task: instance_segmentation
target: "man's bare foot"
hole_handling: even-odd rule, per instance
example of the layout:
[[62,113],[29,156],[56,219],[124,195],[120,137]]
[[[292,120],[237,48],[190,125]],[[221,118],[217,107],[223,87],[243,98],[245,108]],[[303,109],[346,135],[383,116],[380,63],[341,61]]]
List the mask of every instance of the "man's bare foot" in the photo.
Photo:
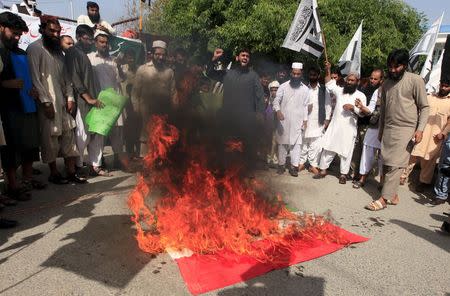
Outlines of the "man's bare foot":
[[317,168],[313,166],[312,165],[309,169],[310,172],[315,175],[319,174],[319,172],[318,168]]
[[305,169],[305,165],[304,164],[300,164],[298,168],[299,173],[300,172],[304,170]]
[[393,198],[389,199],[385,199],[383,198],[389,206],[390,205],[398,205],[399,203],[399,196],[397,195],[396,194]]

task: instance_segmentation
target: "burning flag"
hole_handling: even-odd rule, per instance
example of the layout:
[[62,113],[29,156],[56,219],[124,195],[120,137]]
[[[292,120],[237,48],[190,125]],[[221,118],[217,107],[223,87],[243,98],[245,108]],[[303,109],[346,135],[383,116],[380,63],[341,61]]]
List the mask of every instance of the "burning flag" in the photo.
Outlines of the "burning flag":
[[[285,267],[303,260],[317,257],[336,250],[351,243],[364,241],[365,239],[348,233],[331,224],[326,217],[289,212],[279,196],[270,197],[264,196],[261,192],[269,192],[262,183],[255,181],[243,181],[239,174],[242,164],[232,165],[219,174],[210,167],[206,145],[180,143],[181,133],[176,127],[167,123],[167,117],[154,116],[149,124],[149,151],[144,160],[146,169],[139,179],[136,187],[129,197],[128,204],[133,214],[132,219],[136,225],[138,246],[141,250],[154,254],[168,251],[176,257],[181,271],[192,293],[197,294],[242,280],[241,269],[250,264],[261,266],[251,277],[264,273],[275,268]],[[229,140],[223,149],[228,153],[241,153],[245,148],[241,143]],[[304,246],[315,246],[325,244],[332,247],[303,257]],[[216,273],[223,269],[216,267],[225,263],[232,267],[226,275]],[[207,268],[201,272],[192,268]]]

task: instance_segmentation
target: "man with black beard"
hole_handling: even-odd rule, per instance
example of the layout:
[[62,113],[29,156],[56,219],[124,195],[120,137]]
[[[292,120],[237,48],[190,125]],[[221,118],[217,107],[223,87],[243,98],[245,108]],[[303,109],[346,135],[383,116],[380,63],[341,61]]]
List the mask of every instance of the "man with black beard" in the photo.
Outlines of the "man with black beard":
[[167,44],[163,41],[157,40],[152,43],[152,60],[141,66],[137,70],[131,95],[131,99],[133,107],[133,111],[139,116],[142,123],[142,127],[140,131],[140,156],[143,157],[147,154],[148,124],[153,114],[161,115],[170,113],[176,104],[175,99],[175,93],[176,95],[174,72],[168,67],[166,62],[167,54]]
[[407,167],[413,147],[422,141],[423,131],[427,122],[429,114],[429,107],[425,88],[425,84],[422,78],[418,75],[406,72],[409,60],[409,52],[405,49],[397,49],[390,53],[387,60],[388,74],[388,78],[384,83],[381,89],[381,101],[379,135],[379,139],[381,142],[381,152],[383,160],[383,170],[384,182],[381,197],[377,200],[372,202],[365,207],[369,210],[374,211],[385,209],[388,204],[394,205],[399,204],[398,189],[403,169]]
[[107,34],[111,34],[114,35],[116,34],[116,30],[106,21],[102,19],[101,18],[99,10],[99,5],[95,2],[88,1],[87,4],[87,11],[88,15],[81,15],[78,17],[77,24],[79,25],[83,24],[87,25],[92,28],[95,32],[101,31]]
[[312,66],[309,70],[309,87],[308,120],[308,125],[303,136],[302,150],[300,158],[300,170],[304,169],[307,161],[310,166],[309,171],[315,175],[319,173],[318,169],[322,148],[321,141],[324,133],[329,125],[332,111],[330,92],[325,87],[319,83],[320,75],[320,69],[316,66]]
[[19,13],[38,17],[42,15],[42,12],[36,8],[37,4],[37,1],[31,0],[24,0],[19,4],[15,4],[11,6],[10,10],[14,13]]
[[88,164],[92,175],[96,175],[109,176],[108,172],[102,169],[103,136],[95,133],[90,133],[85,125],[84,120],[87,114],[93,106],[99,108],[104,106],[97,98],[100,92],[100,87],[97,77],[94,73],[91,63],[87,55],[91,50],[94,32],[88,25],[79,25],[76,30],[76,37],[77,41],[76,45],[68,49],[65,56],[65,62],[71,83],[72,82],[77,109],[73,102],[68,102],[68,111],[75,115],[76,121],[76,140],[79,153],[79,157],[76,164],[79,168],[83,167],[83,159],[85,147],[88,151],[89,160]]
[[1,84],[0,87],[1,98],[0,103],[0,112],[3,125],[4,133],[7,145],[0,148],[1,154],[2,165],[7,177],[8,185],[8,196],[18,200],[28,200],[31,196],[23,191],[27,187],[20,187],[16,178],[16,170],[20,165],[22,168],[22,177],[24,185],[43,188],[40,183],[32,179],[32,165],[33,161],[39,161],[39,138],[38,117],[36,112],[30,112],[26,113],[22,104],[22,98],[20,92],[25,86],[23,80],[18,78],[13,62],[13,58],[18,58],[23,59],[26,53],[18,47],[19,40],[23,33],[29,31],[26,23],[17,15],[10,12],[5,12],[0,14],[0,55],[4,67],[0,77]]
[[[39,95],[39,101],[38,110],[40,126],[41,146],[41,151],[42,161],[48,164],[50,171],[49,182],[56,184],[67,184],[68,182],[81,183],[85,183],[86,180],[78,176],[75,171],[75,165],[76,159],[79,155],[77,149],[75,141],[75,122],[72,116],[68,112],[66,107],[68,101],[74,102],[72,87],[65,69],[64,61],[64,57],[60,43],[60,37],[61,27],[57,18],[50,16],[41,17],[40,31],[42,38],[32,43],[27,49],[27,51],[33,84]],[[65,160],[67,171],[67,178],[62,177],[57,168],[56,163],[56,158],[61,155]]]
[[357,118],[370,113],[366,106],[366,98],[364,94],[357,90],[359,79],[359,73],[353,72],[349,73],[346,79],[344,87],[338,87],[336,80],[331,79],[331,65],[326,62],[326,75],[325,80],[327,89],[336,96],[336,104],[330,124],[323,138],[323,150],[320,161],[320,173],[315,175],[314,178],[318,179],[326,176],[328,168],[336,155],[340,156],[340,171],[341,175],[339,178],[339,184],[345,184],[350,167],[357,131]]
[[223,105],[221,109],[218,113],[219,120],[224,130],[225,141],[230,139],[242,141],[244,145],[244,158],[248,165],[247,168],[248,177],[252,177],[251,170],[256,163],[257,159],[257,148],[259,137],[257,133],[260,131],[262,136],[262,128],[258,129],[258,119],[262,126],[263,121],[264,103],[264,92],[257,73],[250,68],[250,50],[245,48],[239,49],[236,53],[235,59],[237,63],[231,70],[215,70],[213,63],[219,60],[223,55],[223,49],[217,48],[214,52],[213,57],[207,71],[207,75],[212,79],[223,82]]
[[290,176],[298,177],[302,139],[302,132],[307,126],[308,115],[309,91],[308,87],[301,82],[303,65],[302,63],[292,63],[291,79],[287,82],[283,83],[279,88],[273,103],[273,109],[276,113],[277,118],[276,135],[276,140],[278,144],[278,163],[279,167],[277,173],[280,174],[284,173],[287,155],[289,153],[291,160],[291,165],[289,169]]
[[[370,116],[358,117],[358,128],[354,151],[353,154],[351,167],[353,172],[353,181],[357,182],[360,178],[359,172],[362,152],[364,144],[364,138],[370,123]],[[381,85],[383,81],[383,70],[379,69],[374,69],[370,76],[368,85],[360,89],[362,93],[364,93],[367,99],[365,103],[366,106],[369,106],[373,94]]]

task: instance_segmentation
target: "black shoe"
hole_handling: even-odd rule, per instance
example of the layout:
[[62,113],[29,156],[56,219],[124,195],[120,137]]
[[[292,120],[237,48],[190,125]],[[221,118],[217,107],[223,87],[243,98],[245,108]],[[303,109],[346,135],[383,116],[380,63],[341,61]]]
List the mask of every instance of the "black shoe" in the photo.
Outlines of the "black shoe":
[[289,170],[289,174],[293,177],[298,177],[298,167],[291,167]]
[[16,227],[18,223],[17,221],[11,220],[0,218],[0,229],[4,229]]
[[279,167],[278,165],[277,174],[281,175],[284,174],[285,170],[286,170],[284,165],[280,165]]
[[48,179],[49,182],[58,185],[65,185],[69,183],[69,181],[65,178],[64,178],[59,174],[55,175],[50,175]]
[[87,179],[86,178],[75,173],[76,174],[71,174],[67,176],[67,181],[70,183],[83,184],[87,183]]

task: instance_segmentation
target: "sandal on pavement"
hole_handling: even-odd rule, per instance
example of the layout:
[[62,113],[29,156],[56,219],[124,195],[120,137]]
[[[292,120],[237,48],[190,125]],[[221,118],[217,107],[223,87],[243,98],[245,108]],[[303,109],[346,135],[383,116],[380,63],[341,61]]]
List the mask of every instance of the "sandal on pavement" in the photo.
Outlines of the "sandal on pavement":
[[44,183],[37,180],[32,179],[30,180],[23,180],[22,182],[24,187],[28,189],[31,188],[31,189],[27,191],[29,191],[33,189],[40,190],[42,190],[46,188],[47,186],[48,185]]
[[315,175],[314,174],[313,179],[321,179],[325,178],[327,174],[319,173]]
[[367,209],[371,211],[378,211],[382,210],[386,208],[386,205],[384,205],[378,200],[374,201],[373,201],[366,206],[364,207]]
[[339,178],[339,184],[343,184],[342,185],[346,184],[347,180],[347,176],[343,175],[342,174]]
[[67,179],[63,178],[60,174],[55,174],[57,175],[51,175],[48,177],[48,181],[54,184],[59,185],[64,185],[69,183]]
[[112,175],[109,171],[100,167],[95,167],[91,166],[90,168],[89,175],[92,176],[96,176],[111,177]]
[[70,174],[67,176],[67,180],[71,183],[81,184],[85,184],[87,183],[87,179],[83,176],[81,176],[75,173],[76,174]]
[[365,186],[365,182],[357,181],[353,183],[353,188],[358,189],[359,189]]

